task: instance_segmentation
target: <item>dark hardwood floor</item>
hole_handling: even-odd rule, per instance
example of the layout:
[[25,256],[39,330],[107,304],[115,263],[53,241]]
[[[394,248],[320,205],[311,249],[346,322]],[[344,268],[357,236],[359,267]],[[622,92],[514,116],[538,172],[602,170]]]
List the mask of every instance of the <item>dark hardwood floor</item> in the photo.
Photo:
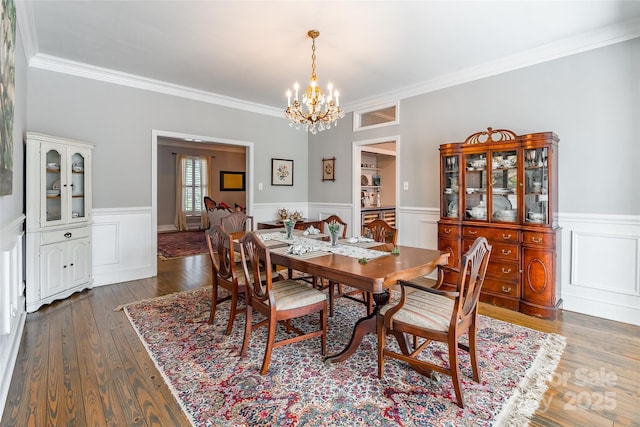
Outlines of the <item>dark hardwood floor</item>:
[[[189,424],[122,311],[113,311],[118,305],[210,284],[210,265],[206,254],[159,262],[158,277],[106,286],[76,294],[65,300],[56,302],[28,315],[19,353],[0,426],[185,426]],[[481,310],[483,314],[542,331],[558,333],[567,337],[567,346],[555,376],[530,425],[537,426],[640,426],[640,327],[633,326],[569,312],[563,312],[558,321],[543,320],[483,304]]]

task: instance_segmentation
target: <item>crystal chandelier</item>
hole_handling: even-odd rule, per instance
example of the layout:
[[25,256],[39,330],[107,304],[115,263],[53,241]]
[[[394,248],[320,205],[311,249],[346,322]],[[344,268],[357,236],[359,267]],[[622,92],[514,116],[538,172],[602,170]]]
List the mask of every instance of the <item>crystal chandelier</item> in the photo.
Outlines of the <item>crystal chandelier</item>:
[[327,97],[317,83],[316,68],[315,39],[321,34],[316,30],[311,30],[307,33],[312,39],[312,72],[309,86],[303,94],[301,103],[299,102],[298,97],[299,86],[297,81],[294,86],[295,96],[292,104],[291,100],[291,91],[287,90],[288,106],[285,112],[285,117],[290,120],[289,125],[298,129],[302,126],[305,130],[314,134],[325,129],[330,129],[332,124],[337,126],[337,120],[344,117],[345,113],[339,105],[339,95],[338,91],[334,91],[330,82],[327,86],[328,92]]

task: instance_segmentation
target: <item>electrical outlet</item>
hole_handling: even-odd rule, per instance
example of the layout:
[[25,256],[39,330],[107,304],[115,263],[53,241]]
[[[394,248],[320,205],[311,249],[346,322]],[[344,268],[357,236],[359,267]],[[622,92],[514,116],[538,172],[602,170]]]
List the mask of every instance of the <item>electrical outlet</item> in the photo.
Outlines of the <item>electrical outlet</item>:
[[403,189],[405,190],[409,190],[409,184],[406,180],[403,184]]
[[263,190],[263,183],[258,183],[258,190],[261,191]]

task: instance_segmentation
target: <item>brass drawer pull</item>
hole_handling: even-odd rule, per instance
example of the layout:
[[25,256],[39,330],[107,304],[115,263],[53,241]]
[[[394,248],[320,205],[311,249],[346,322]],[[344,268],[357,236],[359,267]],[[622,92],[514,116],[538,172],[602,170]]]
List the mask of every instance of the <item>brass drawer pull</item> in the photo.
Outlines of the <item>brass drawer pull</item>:
[[503,255],[509,255],[513,252],[510,250],[504,250],[504,249],[501,251]]
[[443,231],[447,234],[451,233],[451,229],[445,228]]
[[510,240],[512,235],[510,234],[504,234],[503,232],[502,237],[505,240]]
[[502,272],[505,274],[507,274],[511,272],[513,270],[510,268],[506,268],[502,267]]
[[512,289],[513,288],[509,287],[508,288],[504,286],[503,285],[502,290],[505,293],[510,293]]
[[532,237],[532,242],[537,243],[541,243],[543,240],[543,238],[539,237]]
[[473,230],[469,230],[468,233],[472,235],[476,235],[477,233],[477,231]]

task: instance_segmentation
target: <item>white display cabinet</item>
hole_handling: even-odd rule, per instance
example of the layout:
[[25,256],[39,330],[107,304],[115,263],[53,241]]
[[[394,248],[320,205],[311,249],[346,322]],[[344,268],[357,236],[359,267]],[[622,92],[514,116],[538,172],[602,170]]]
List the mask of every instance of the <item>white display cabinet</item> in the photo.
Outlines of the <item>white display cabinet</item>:
[[91,159],[93,145],[87,143],[36,133],[26,133],[27,164],[26,169],[27,180],[26,211],[27,222],[26,259],[26,279],[27,311],[31,312],[55,300],[68,297],[71,293],[92,287],[91,250]]

